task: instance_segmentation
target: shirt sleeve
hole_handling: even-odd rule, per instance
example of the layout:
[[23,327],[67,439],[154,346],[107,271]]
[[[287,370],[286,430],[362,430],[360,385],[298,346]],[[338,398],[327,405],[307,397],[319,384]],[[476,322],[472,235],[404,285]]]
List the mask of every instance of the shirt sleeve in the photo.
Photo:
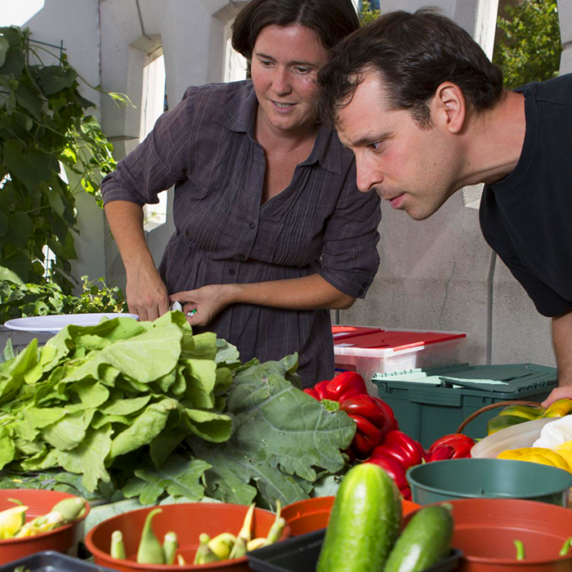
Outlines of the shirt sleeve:
[[157,195],[185,178],[190,158],[189,150],[190,140],[189,135],[193,88],[189,88],[181,101],[176,107],[160,116],[151,132],[129,155],[119,162],[115,171],[104,178],[101,185],[104,204],[118,200],[133,202],[140,205],[159,202]]
[[523,287],[541,315],[548,317],[556,317],[572,308],[572,303],[561,296],[530,271],[520,259],[511,246],[510,239],[502,228],[497,226],[494,230],[483,226],[483,218],[481,212],[481,224],[484,237],[491,248],[496,252],[515,278]]
[[380,239],[378,228],[381,218],[380,199],[375,191],[361,193],[356,186],[356,175],[354,162],[334,213],[327,222],[324,237],[320,275],[332,285],[342,292],[355,298],[364,298],[377,272],[380,262],[377,246]]

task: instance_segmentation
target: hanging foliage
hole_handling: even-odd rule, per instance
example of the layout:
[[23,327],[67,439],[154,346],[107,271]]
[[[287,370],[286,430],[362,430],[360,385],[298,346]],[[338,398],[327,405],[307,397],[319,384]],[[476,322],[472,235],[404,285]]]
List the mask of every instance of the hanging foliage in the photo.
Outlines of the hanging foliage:
[[[43,249],[46,245],[56,256],[49,278],[68,293],[71,289],[69,260],[77,259],[73,233],[77,233],[77,214],[75,208],[75,196],[86,191],[101,205],[100,182],[104,175],[114,170],[113,147],[102,132],[98,122],[92,115],[85,115],[85,110],[96,106],[79,94],[79,76],[62,51],[58,65],[43,65],[42,56],[46,49],[31,42],[29,30],[12,26],[0,28],[0,205],[0,279],[8,279],[20,283],[43,283],[45,274]],[[70,175],[78,181],[72,189],[61,169],[62,163]],[[110,94],[120,100],[120,94]]]

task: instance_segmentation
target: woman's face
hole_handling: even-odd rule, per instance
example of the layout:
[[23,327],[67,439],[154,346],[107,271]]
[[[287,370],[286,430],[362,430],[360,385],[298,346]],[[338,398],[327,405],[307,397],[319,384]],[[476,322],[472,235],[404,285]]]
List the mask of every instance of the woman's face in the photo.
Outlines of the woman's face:
[[262,29],[257,38],[254,46],[251,65],[251,76],[259,104],[258,118],[265,122],[274,132],[294,131],[306,128],[315,121],[315,101],[318,89],[317,76],[319,68],[327,62],[327,50],[323,47],[314,31],[300,24],[294,24],[286,27],[270,25]]

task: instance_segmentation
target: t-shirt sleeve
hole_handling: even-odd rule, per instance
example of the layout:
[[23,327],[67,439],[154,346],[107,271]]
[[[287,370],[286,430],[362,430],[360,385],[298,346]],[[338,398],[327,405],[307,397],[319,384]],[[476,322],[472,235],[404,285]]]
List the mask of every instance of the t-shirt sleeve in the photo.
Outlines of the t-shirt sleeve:
[[157,195],[185,178],[190,157],[189,152],[190,139],[189,134],[193,87],[185,93],[184,98],[176,107],[160,116],[151,132],[129,155],[119,162],[115,171],[104,178],[101,185],[104,204],[118,200],[133,202],[141,205],[158,202]]
[[354,165],[349,171],[345,187],[342,192],[336,208],[326,225],[322,254],[320,275],[340,291],[355,298],[364,298],[377,272],[381,261],[376,247],[380,239],[378,228],[381,218],[380,199],[376,192],[362,193],[356,187],[356,174]]
[[498,224],[493,228],[486,223],[481,209],[481,227],[485,240],[499,256],[508,268],[514,277],[523,287],[533,302],[538,312],[542,315],[548,317],[555,317],[572,308],[572,303],[561,296],[531,272],[513,250],[510,239],[502,227]]

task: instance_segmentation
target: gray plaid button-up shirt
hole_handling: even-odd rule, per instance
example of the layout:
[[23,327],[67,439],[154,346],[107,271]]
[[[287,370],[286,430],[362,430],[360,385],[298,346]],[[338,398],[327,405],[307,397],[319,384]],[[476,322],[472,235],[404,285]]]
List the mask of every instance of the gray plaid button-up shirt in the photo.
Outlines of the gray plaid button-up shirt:
[[[264,152],[254,136],[257,101],[251,81],[189,88],[180,104],[160,117],[151,133],[102,183],[104,201],[125,200],[139,204],[156,203],[158,193],[175,185],[174,216],[176,232],[170,239],[160,266],[160,271],[170,294],[211,284],[249,283],[296,278],[317,273],[339,290],[354,297],[363,298],[372,282],[379,265],[377,228],[381,217],[377,193],[360,193],[356,186],[355,162],[352,153],[343,148],[335,132],[321,126],[311,156],[297,166],[291,184],[278,195],[261,205],[266,163]],[[333,346],[329,310],[296,311],[243,304],[229,306],[207,328],[238,347],[243,361],[256,357],[262,361],[276,360],[294,352],[299,352],[301,376],[305,387],[333,376]]]

